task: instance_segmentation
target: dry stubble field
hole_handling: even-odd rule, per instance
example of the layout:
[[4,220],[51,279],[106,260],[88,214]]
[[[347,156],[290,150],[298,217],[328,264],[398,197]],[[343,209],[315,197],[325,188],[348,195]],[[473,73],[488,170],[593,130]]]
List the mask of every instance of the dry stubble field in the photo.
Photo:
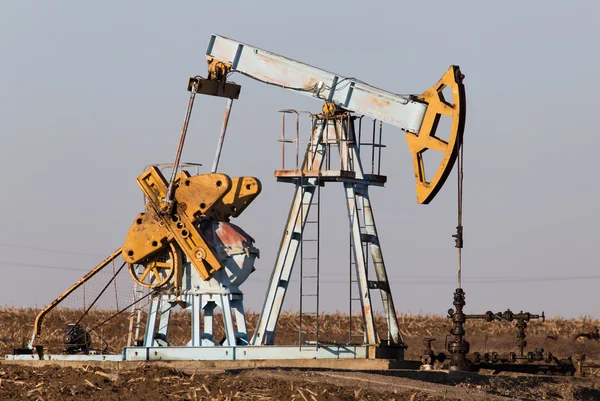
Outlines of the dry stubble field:
[[[431,380],[396,372],[357,372],[280,369],[259,369],[230,371],[192,371],[141,364],[134,369],[110,369],[87,366],[77,368],[53,366],[29,367],[3,364],[0,368],[0,399],[5,400],[148,400],[152,399],[223,400],[284,400],[422,400],[545,399],[600,400],[600,381],[591,370],[586,378],[510,375],[482,376],[459,380],[431,376]],[[600,327],[600,321],[588,319],[555,319],[543,323],[531,322],[528,328],[528,351],[540,346],[560,357],[585,352],[588,362],[600,362],[600,342],[584,340],[573,341],[574,335]],[[418,359],[423,348],[423,337],[435,337],[434,347],[438,352],[443,346],[450,324],[448,319],[438,316],[400,315],[399,320],[403,337],[409,347],[406,353],[407,359]],[[466,327],[472,351],[515,351],[515,329],[510,323],[469,322]],[[0,308],[0,349],[4,354],[11,353],[13,348],[22,346],[29,339],[36,311],[31,309]],[[50,352],[60,352],[62,335],[66,323],[76,321],[81,315],[81,310],[58,310],[51,313],[45,322],[44,333],[40,340]],[[321,341],[325,343],[343,343],[348,341],[348,316],[341,314],[323,314],[320,319]],[[130,320],[122,314],[95,331],[109,344],[108,352],[118,353],[125,342]],[[277,344],[298,344],[298,314],[286,313],[281,316],[277,333]],[[184,344],[189,336],[189,315],[176,312],[169,339],[173,345]],[[108,311],[94,311],[82,320],[87,327],[93,327],[113,314]],[[250,329],[255,326],[258,315],[250,313],[247,318]],[[99,348],[102,343],[94,336],[94,345]],[[359,327],[360,317],[354,318],[354,327]],[[378,316],[377,324],[383,328],[383,318]],[[217,331],[217,338],[223,335]]]

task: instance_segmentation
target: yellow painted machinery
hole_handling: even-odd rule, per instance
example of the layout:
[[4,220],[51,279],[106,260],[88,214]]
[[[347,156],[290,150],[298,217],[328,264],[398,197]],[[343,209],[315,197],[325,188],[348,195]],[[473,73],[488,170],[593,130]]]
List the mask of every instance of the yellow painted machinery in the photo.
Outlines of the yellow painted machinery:
[[230,218],[239,216],[258,195],[261,190],[260,180],[252,177],[231,178],[224,174],[214,173],[191,176],[184,170],[176,177],[173,201],[169,206],[164,203],[169,185],[158,168],[153,165],[136,180],[147,200],[146,211],[136,217],[126,237],[122,250],[122,258],[129,264],[132,277],[139,284],[146,287],[157,288],[166,285],[173,279],[171,290],[177,293],[181,290],[182,280],[182,263],[183,255],[203,280],[208,280],[214,272],[220,270],[224,267],[213,246],[209,244],[202,232],[201,225],[203,220],[212,219],[228,222]]

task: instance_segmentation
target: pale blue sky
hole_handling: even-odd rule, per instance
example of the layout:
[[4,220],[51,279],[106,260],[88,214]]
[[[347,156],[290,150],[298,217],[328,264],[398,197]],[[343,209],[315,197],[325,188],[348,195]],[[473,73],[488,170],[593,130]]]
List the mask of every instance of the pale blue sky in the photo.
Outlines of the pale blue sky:
[[[0,166],[4,190],[0,205],[0,271],[4,276],[0,304],[44,305],[121,244],[131,223],[143,205],[135,179],[147,163],[172,163],[187,102],[186,86],[189,75],[206,74],[204,54],[210,33],[218,33],[397,93],[420,93],[436,82],[451,64],[459,64],[466,76],[467,122],[465,133],[464,276],[469,311],[513,309],[567,316],[589,314],[600,318],[596,291],[600,282],[597,227],[600,192],[594,183],[600,144],[597,125],[599,3],[594,1],[414,2],[318,2],[157,2],[4,1],[0,3]],[[388,186],[371,190],[377,221],[397,309],[401,312],[444,313],[451,305],[457,254],[451,236],[456,226],[455,174],[430,206],[415,204],[412,164],[401,130],[386,126],[383,173],[388,175]],[[234,105],[220,170],[231,175],[255,175],[263,181],[263,193],[236,222],[254,237],[262,253],[255,272],[244,286],[247,309],[259,310],[294,188],[274,181],[273,171],[279,167],[280,108],[319,111],[319,102],[237,76],[232,79],[243,86],[240,98]],[[347,280],[347,229],[342,187],[330,186],[324,192],[323,220],[328,241],[323,243],[323,281]],[[198,98],[183,159],[211,165],[225,104],[221,99]],[[347,285],[324,283],[322,304],[328,311],[347,308]],[[545,281],[479,283],[485,277],[541,279]],[[292,290],[284,309],[296,307],[298,298]],[[30,265],[64,266],[82,271],[46,269]],[[51,249],[68,253],[34,251],[23,247]],[[432,277],[433,285],[413,276]]]

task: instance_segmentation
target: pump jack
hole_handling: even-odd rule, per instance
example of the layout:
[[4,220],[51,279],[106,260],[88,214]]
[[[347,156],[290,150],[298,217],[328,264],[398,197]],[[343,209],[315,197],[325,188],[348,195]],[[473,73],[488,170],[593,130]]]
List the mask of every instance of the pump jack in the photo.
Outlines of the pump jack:
[[[405,346],[399,331],[396,313],[369,194],[369,185],[384,186],[386,179],[379,170],[368,173],[361,158],[361,122],[363,116],[394,126],[403,129],[414,164],[417,203],[429,204],[443,186],[454,165],[461,148],[466,112],[464,77],[459,67],[453,64],[435,85],[420,94],[403,96],[376,88],[354,78],[344,77],[222,36],[211,35],[206,53],[208,76],[192,76],[188,83],[190,98],[170,179],[166,180],[158,166],[152,166],[136,179],[146,198],[145,210],[135,218],[123,246],[38,314],[28,349],[42,360],[44,355],[36,341],[45,315],[76,289],[120,256],[138,285],[150,288],[152,301],[142,345],[125,347],[122,355],[111,356],[113,360],[190,359],[348,358],[390,356],[402,359]],[[311,133],[302,162],[289,169],[275,171],[276,180],[295,184],[295,192],[258,323],[252,338],[247,335],[240,285],[254,270],[253,263],[258,254],[251,237],[229,221],[241,214],[261,192],[260,180],[253,177],[232,178],[217,171],[226,130],[234,99],[238,99],[241,87],[228,79],[235,72],[260,81],[315,98],[323,103],[321,112],[312,116]],[[309,212],[318,202],[321,187],[330,182],[341,182],[344,187],[349,223],[355,280],[362,313],[364,332],[362,345],[320,346],[318,339],[318,259],[315,279],[317,284],[316,339],[311,349],[274,346],[276,327],[298,252],[302,255]],[[192,175],[181,167],[181,155],[196,94],[209,95],[229,99],[211,173]],[[183,347],[169,346],[167,341],[170,310],[177,306],[190,310],[192,318],[190,343]],[[376,332],[370,290],[379,290],[387,322],[387,341]],[[226,337],[220,344],[213,337],[213,311],[217,306],[223,313]],[[423,155],[427,151],[440,152],[443,158],[431,176],[426,176]],[[451,119],[449,136],[445,140],[435,135],[441,118]],[[367,257],[370,252],[377,279],[369,281]],[[339,166],[332,169],[331,146],[338,148]],[[295,138],[282,137],[282,143],[295,143],[297,155],[300,142],[298,131]],[[381,140],[372,142],[372,156],[383,147]],[[52,355],[53,359],[69,359],[70,355]],[[158,331],[155,323],[160,316]]]

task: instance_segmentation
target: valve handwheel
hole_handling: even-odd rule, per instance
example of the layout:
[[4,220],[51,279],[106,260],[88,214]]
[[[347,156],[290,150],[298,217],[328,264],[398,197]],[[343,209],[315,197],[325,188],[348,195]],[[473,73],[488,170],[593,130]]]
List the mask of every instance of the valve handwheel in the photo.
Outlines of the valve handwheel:
[[182,256],[179,247],[174,243],[170,243],[169,246],[136,264],[129,264],[129,270],[132,277],[138,284],[147,288],[158,288],[168,283],[176,272],[181,269],[181,262]]

